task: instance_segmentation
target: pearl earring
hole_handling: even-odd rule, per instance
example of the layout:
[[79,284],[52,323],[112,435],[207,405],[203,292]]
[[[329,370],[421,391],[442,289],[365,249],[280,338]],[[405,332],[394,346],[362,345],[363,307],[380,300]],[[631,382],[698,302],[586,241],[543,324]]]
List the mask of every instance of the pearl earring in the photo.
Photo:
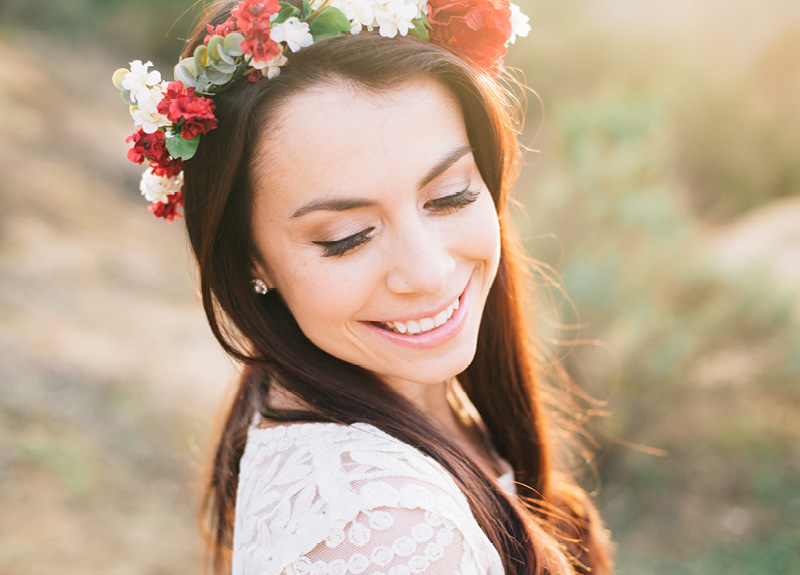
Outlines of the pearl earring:
[[268,294],[269,288],[265,283],[265,282],[260,279],[251,279],[251,284],[252,284],[254,292],[258,294],[263,295]]

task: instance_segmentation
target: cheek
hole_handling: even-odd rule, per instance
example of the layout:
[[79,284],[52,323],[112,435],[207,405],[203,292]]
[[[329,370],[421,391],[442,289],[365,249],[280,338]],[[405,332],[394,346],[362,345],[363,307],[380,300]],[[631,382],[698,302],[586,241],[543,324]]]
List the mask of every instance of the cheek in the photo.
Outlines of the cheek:
[[280,276],[281,294],[303,332],[319,346],[325,348],[318,339],[322,335],[333,330],[341,330],[346,323],[356,317],[364,305],[374,287],[374,280],[370,278],[370,269],[362,269],[355,260],[346,265],[339,261],[334,261],[314,255],[304,262],[300,262]]
[[474,260],[483,260],[493,274],[499,262],[500,252],[500,229],[497,214],[493,202],[487,192],[473,207],[465,219],[459,223],[457,241],[462,255]]

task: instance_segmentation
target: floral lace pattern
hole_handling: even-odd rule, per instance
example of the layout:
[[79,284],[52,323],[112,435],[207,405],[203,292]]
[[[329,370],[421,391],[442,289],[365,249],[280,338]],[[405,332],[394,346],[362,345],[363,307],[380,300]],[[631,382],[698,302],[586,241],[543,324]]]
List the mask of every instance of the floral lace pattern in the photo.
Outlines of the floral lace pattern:
[[368,424],[305,423],[269,428],[251,427],[240,468],[233,547],[233,575],[412,575],[502,575],[501,558],[476,521],[462,492],[448,473],[436,461]]

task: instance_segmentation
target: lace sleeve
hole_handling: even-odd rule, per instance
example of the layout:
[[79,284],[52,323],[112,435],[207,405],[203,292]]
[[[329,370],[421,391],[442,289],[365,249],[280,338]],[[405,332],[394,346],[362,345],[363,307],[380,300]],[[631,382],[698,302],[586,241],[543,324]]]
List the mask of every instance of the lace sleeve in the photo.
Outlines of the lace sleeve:
[[465,550],[463,534],[453,524],[436,513],[419,509],[380,508],[360,513],[354,521],[348,523],[345,527],[332,530],[328,537],[311,551],[301,556],[284,571],[288,575],[344,575],[348,573],[370,575],[398,575],[421,574],[431,575],[478,574],[477,565]]
[[374,428],[325,424],[296,424],[290,427],[251,431],[241,463],[233,541],[233,575],[411,575],[503,575],[500,557],[477,523],[463,494],[446,471],[432,459]]

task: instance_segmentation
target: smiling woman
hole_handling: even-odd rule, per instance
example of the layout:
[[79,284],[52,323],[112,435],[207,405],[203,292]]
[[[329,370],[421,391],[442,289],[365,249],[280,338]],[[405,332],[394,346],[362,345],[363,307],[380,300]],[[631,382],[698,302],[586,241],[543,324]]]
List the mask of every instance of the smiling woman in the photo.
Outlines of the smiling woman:
[[183,205],[190,241],[198,262],[204,307],[214,334],[227,352],[247,366],[223,427],[208,487],[205,507],[217,573],[520,574],[610,573],[606,536],[592,503],[554,460],[524,319],[520,253],[505,216],[507,197],[514,180],[518,150],[507,98],[495,80],[506,45],[527,26],[517,7],[501,0],[456,4],[402,0],[289,4],[249,0],[215,5],[191,39],[175,74],[184,81],[164,86],[140,61],[114,75],[139,125],[129,158],[150,164],[141,185],[156,214],[174,220]]
[[[278,107],[276,121],[255,151],[252,233],[258,258],[255,275],[280,294],[305,336],[330,355],[365,368],[406,395],[418,396],[417,386],[440,384],[466,369],[474,355],[483,307],[496,273],[500,252],[499,226],[493,202],[472,156],[462,115],[455,100],[442,85],[424,77],[412,79],[380,92],[333,79],[297,95]],[[313,169],[297,170],[295,158],[302,157]]]

